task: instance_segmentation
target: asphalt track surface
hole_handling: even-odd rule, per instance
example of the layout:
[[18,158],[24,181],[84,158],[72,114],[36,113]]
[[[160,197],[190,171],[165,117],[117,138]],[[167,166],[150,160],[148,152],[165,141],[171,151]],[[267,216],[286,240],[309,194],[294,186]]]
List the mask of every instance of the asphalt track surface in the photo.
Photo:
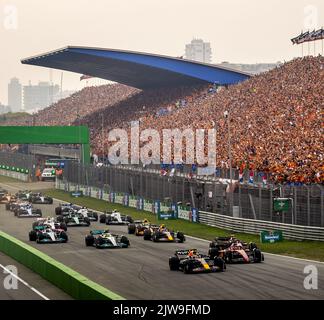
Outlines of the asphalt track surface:
[[[84,238],[91,228],[106,228],[102,223],[92,223],[90,228],[84,227],[68,228],[69,241],[65,244],[42,245],[28,242],[28,233],[31,227],[32,219],[20,219],[15,217],[1,205],[0,212],[0,229],[31,245],[93,280],[98,283],[128,299],[208,299],[212,300],[223,299],[324,299],[324,264],[305,260],[266,254],[264,263],[258,264],[246,264],[228,265],[226,272],[219,273],[187,275],[180,272],[169,271],[168,258],[177,249],[197,248],[200,252],[208,252],[208,242],[197,239],[188,238],[184,244],[170,243],[154,243],[132,235],[128,236],[132,245],[127,249],[102,250],[85,246]],[[306,276],[303,272],[305,267],[310,264],[315,265],[318,271],[318,290],[306,290],[303,284]],[[54,216],[54,208],[59,204],[55,201],[53,205],[39,205],[43,212],[43,216]],[[127,226],[108,226],[112,233],[127,234]],[[20,189],[41,189],[44,184],[29,185],[23,184]],[[17,187],[14,183],[0,184],[10,190],[9,185]]]
[[[18,263],[16,261],[0,252],[0,300],[62,300],[71,299],[71,297],[39,276],[40,275],[34,273],[29,269]],[[12,265],[16,268],[17,274],[13,275],[8,272],[12,271]],[[8,289],[8,283],[17,285],[17,287]]]

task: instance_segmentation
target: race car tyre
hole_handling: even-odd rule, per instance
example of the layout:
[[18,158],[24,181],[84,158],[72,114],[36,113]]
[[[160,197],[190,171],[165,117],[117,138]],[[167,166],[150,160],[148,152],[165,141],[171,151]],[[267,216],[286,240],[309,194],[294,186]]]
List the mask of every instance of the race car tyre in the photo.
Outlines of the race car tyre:
[[211,260],[212,259],[216,259],[214,258],[218,257],[219,253],[219,250],[216,248],[210,248],[208,253]]
[[262,261],[262,254],[260,250],[258,249],[254,249],[253,253],[254,255],[254,262],[257,263],[261,263]]
[[151,231],[149,230],[144,230],[144,240],[151,240],[152,236]]
[[60,215],[60,216],[57,217],[57,221],[61,223],[63,223],[64,219],[64,217]]
[[40,216],[41,218],[42,216],[42,211],[40,209],[36,209],[36,214]]
[[157,233],[154,233],[152,237],[153,242],[158,242],[158,240],[159,238]]
[[60,207],[56,207],[55,210],[55,214],[57,215],[61,215],[62,213],[62,208]]
[[217,245],[215,241],[212,241],[209,245],[210,248],[215,248]]
[[107,215],[106,218],[105,222],[108,226],[110,224],[111,220],[112,220],[111,215]]
[[120,240],[120,242],[126,245],[128,246],[126,247],[130,246],[130,242],[128,238],[126,236],[122,236]]
[[228,252],[225,257],[225,262],[227,263],[231,263],[232,261],[232,253],[230,252]]
[[39,225],[38,221],[36,221],[32,223],[32,229],[35,230],[35,228]]
[[219,267],[220,269],[220,271],[225,271],[226,267],[226,265],[223,259],[219,257],[215,257],[214,261],[214,265]]
[[65,230],[63,231],[67,231],[67,227],[66,223],[62,222],[60,224],[60,229]]
[[132,223],[128,225],[128,234],[134,234],[136,230],[136,225]]
[[125,219],[127,221],[130,223],[133,223],[134,221],[132,217],[127,215]]
[[53,204],[53,198],[49,198],[49,199],[48,203],[51,204]]
[[183,243],[185,241],[185,237],[183,233],[182,232],[178,232],[177,235],[178,241],[179,243]]
[[192,273],[193,268],[191,264],[189,263],[185,264],[185,265],[183,269],[183,271],[185,274],[189,274]]
[[106,223],[106,215],[105,214],[101,214],[99,218],[99,222],[102,223]]
[[10,204],[8,202],[5,206],[6,211],[7,210],[10,210]]
[[36,240],[37,243],[41,243],[41,242],[44,238],[45,237],[41,234],[38,234]]
[[169,260],[169,266],[171,271],[178,271],[179,269],[180,261],[178,257],[170,257]]
[[66,243],[68,240],[68,236],[65,231],[63,231],[60,233],[60,237],[64,240],[61,242]]
[[29,241],[36,241],[37,237],[37,232],[34,230],[33,230],[29,232]]
[[93,246],[95,238],[94,240],[94,237],[92,235],[88,235],[87,237],[86,235],[85,242],[86,246]]
[[84,221],[87,225],[88,226],[90,226],[91,223],[89,218],[87,216],[86,218],[85,216]]

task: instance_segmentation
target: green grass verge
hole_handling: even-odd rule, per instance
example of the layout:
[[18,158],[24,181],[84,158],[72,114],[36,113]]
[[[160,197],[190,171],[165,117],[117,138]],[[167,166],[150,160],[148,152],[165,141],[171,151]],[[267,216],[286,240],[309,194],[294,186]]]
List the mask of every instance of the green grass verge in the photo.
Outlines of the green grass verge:
[[[255,242],[260,247],[262,251],[272,253],[320,261],[324,261],[324,242],[306,241],[296,241],[284,240],[283,242],[271,244],[260,244],[260,238],[256,235],[239,233],[235,233],[235,236],[240,239],[247,242]],[[71,197],[69,193],[59,190],[46,190],[46,194],[52,197],[83,206],[100,211],[103,211],[111,209],[118,209],[122,213],[130,215],[135,219],[142,219],[146,218],[153,223],[159,223],[154,214],[127,207],[121,205],[108,203],[106,201],[88,197],[77,198]],[[223,236],[231,234],[232,232],[225,230],[205,225],[190,222],[178,219],[180,220],[171,220],[164,222],[172,229],[181,231],[188,235],[204,239],[211,240],[217,236]]]

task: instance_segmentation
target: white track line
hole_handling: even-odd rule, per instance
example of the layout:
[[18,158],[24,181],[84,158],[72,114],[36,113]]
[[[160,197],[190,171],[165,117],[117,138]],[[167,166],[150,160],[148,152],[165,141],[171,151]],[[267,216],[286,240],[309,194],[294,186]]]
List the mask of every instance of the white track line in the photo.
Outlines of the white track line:
[[40,292],[33,287],[31,286],[25,281],[12,272],[1,264],[0,265],[0,266],[4,271],[12,276],[22,283],[31,290],[45,300],[51,300],[48,298]]
[[[324,264],[324,262],[319,261],[300,258],[289,256],[264,252],[266,255],[270,255],[283,258],[296,260],[308,262],[322,264]],[[211,242],[208,240],[186,235],[186,237],[191,239],[200,241],[205,242]],[[53,200],[64,203],[70,203],[59,199],[53,198]],[[18,190],[20,189],[9,185],[3,184],[2,185],[13,188]],[[93,208],[92,210],[96,211]],[[101,212],[99,211],[97,211],[97,212]],[[88,208],[90,209],[92,208]]]

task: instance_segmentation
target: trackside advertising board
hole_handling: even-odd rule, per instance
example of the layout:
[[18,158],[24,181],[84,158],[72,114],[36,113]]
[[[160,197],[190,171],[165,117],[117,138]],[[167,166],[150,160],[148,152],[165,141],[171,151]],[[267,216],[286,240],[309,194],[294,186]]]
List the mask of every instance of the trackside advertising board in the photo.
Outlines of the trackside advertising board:
[[176,212],[171,209],[167,210],[169,211],[159,211],[158,214],[158,219],[161,220],[174,220],[178,218]]
[[76,190],[78,191],[72,191],[71,194],[72,197],[83,197],[83,192],[80,190]]
[[193,222],[198,222],[199,220],[199,213],[198,209],[184,206],[171,205],[173,206],[171,207],[176,213],[178,218],[181,219]]
[[[120,204],[129,207],[135,208],[139,210],[150,212],[156,214],[159,218],[164,219],[181,219],[193,222],[199,222],[199,213],[198,209],[185,206],[179,206],[176,204],[170,204],[157,200],[153,201],[147,200],[141,197],[132,196],[127,193],[108,192],[101,188],[93,187],[80,186],[79,190],[73,191],[72,197],[81,196],[85,195],[106,201],[112,203]],[[75,184],[71,184],[58,182],[57,183],[56,187],[60,189],[69,190],[77,189],[79,187]]]
[[275,230],[271,231],[261,231],[260,234],[260,239],[261,243],[272,243],[279,242],[283,241],[283,234],[281,230]]

